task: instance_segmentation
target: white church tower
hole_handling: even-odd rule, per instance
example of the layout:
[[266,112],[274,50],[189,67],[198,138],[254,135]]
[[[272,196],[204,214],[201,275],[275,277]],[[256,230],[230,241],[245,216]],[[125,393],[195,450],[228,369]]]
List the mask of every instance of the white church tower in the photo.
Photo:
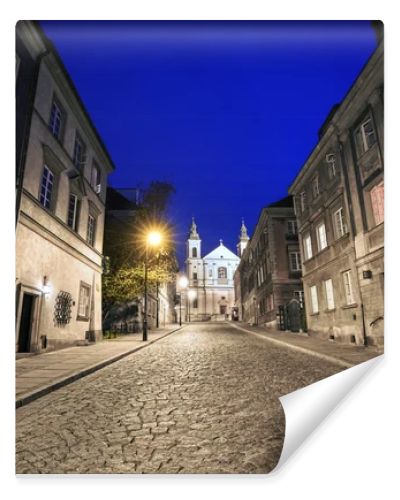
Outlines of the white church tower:
[[208,320],[219,321],[227,319],[231,316],[234,305],[234,286],[233,275],[241,259],[225,246],[222,240],[219,241],[219,246],[203,257],[201,253],[201,240],[193,217],[186,245],[186,274],[189,282],[185,297],[185,311],[186,321],[204,321]]
[[241,258],[245,249],[246,248],[249,241],[249,237],[247,231],[247,229],[244,223],[244,219],[242,219],[242,222],[241,229],[239,237],[239,241],[237,245],[237,253],[240,258]]

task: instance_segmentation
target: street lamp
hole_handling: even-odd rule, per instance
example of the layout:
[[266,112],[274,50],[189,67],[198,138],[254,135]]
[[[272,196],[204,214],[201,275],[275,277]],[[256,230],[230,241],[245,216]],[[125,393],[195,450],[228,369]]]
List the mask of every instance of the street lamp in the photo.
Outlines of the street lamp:
[[188,310],[189,322],[191,321],[190,314],[190,302],[196,298],[196,291],[192,290],[191,289],[188,293]]
[[147,288],[148,274],[148,250],[149,246],[154,247],[158,247],[161,243],[163,238],[161,231],[153,230],[148,232],[146,238],[145,252],[144,287],[144,307],[143,330],[143,341],[147,341],[148,337],[147,311],[148,309]]
[[182,326],[182,301],[181,299],[183,290],[187,288],[189,282],[186,276],[181,276],[178,281],[179,291],[179,325]]

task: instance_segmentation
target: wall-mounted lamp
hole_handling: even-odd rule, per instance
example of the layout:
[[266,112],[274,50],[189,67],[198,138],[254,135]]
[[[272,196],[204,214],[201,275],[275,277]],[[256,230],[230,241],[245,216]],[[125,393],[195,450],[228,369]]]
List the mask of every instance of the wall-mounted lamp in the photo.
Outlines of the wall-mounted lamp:
[[364,270],[363,273],[363,279],[371,279],[372,277],[372,271],[370,270]]
[[46,297],[50,294],[51,290],[51,288],[48,282],[48,277],[46,276],[44,276],[43,279],[42,291],[43,293]]

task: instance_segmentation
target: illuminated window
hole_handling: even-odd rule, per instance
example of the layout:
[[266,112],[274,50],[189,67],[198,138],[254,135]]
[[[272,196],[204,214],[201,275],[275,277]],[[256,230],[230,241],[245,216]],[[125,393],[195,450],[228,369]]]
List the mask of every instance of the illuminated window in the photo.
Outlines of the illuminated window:
[[375,222],[376,226],[384,221],[384,184],[385,183],[381,182],[373,188],[370,192],[372,208]]
[[317,227],[316,231],[317,233],[317,238],[318,250],[321,251],[327,247],[327,241],[326,234],[325,223],[320,223]]
[[331,310],[335,308],[334,300],[333,289],[332,279],[329,279],[325,281],[324,280],[327,309]]
[[311,307],[312,313],[314,313],[314,314],[319,312],[318,297],[317,291],[317,287],[315,285],[310,287],[310,291]]
[[335,211],[333,216],[334,218],[334,222],[336,234],[336,237],[339,238],[341,237],[348,232],[347,229],[346,218],[345,220],[344,212],[342,207],[339,208],[339,209]]
[[347,305],[351,305],[355,302],[354,299],[352,283],[351,271],[350,270],[343,272],[343,280],[345,292],[346,302]]
[[311,237],[309,233],[308,233],[303,237],[303,241],[304,257],[306,261],[312,257],[312,248]]
[[88,320],[89,318],[90,306],[90,293],[91,287],[85,283],[81,283],[80,286],[79,298],[78,307],[78,319]]

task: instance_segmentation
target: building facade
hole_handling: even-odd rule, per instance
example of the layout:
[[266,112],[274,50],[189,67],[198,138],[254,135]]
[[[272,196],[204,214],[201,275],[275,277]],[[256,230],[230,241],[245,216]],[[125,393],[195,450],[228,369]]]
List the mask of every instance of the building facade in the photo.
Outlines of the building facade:
[[77,344],[100,336],[102,325],[101,288],[103,234],[107,177],[114,167],[111,159],[88,114],[64,66],[52,44],[44,35],[37,23],[22,21],[16,27],[17,72],[16,77],[17,148],[16,153],[17,187],[16,266],[16,352],[40,352]]
[[361,344],[383,344],[384,240],[383,119],[383,42],[381,42],[341,103],[334,107],[320,130],[318,143],[299,173],[289,190],[294,197],[301,244],[306,309],[309,331],[328,339]]
[[263,325],[269,328],[277,328],[279,324],[279,306],[285,306],[294,299],[298,301],[299,305],[303,305],[303,291],[301,279],[301,264],[297,232],[297,225],[293,207],[292,197],[289,196],[263,208],[254,232],[242,255],[240,263],[235,274],[235,298],[239,313],[239,319],[248,323],[256,325]]
[[188,287],[184,296],[184,308],[187,321],[225,320],[231,317],[234,306],[234,286],[233,277],[240,260],[241,259],[225,246],[221,239],[219,246],[205,256],[201,256],[201,241],[196,224],[193,218],[186,246],[186,274],[189,281]]

